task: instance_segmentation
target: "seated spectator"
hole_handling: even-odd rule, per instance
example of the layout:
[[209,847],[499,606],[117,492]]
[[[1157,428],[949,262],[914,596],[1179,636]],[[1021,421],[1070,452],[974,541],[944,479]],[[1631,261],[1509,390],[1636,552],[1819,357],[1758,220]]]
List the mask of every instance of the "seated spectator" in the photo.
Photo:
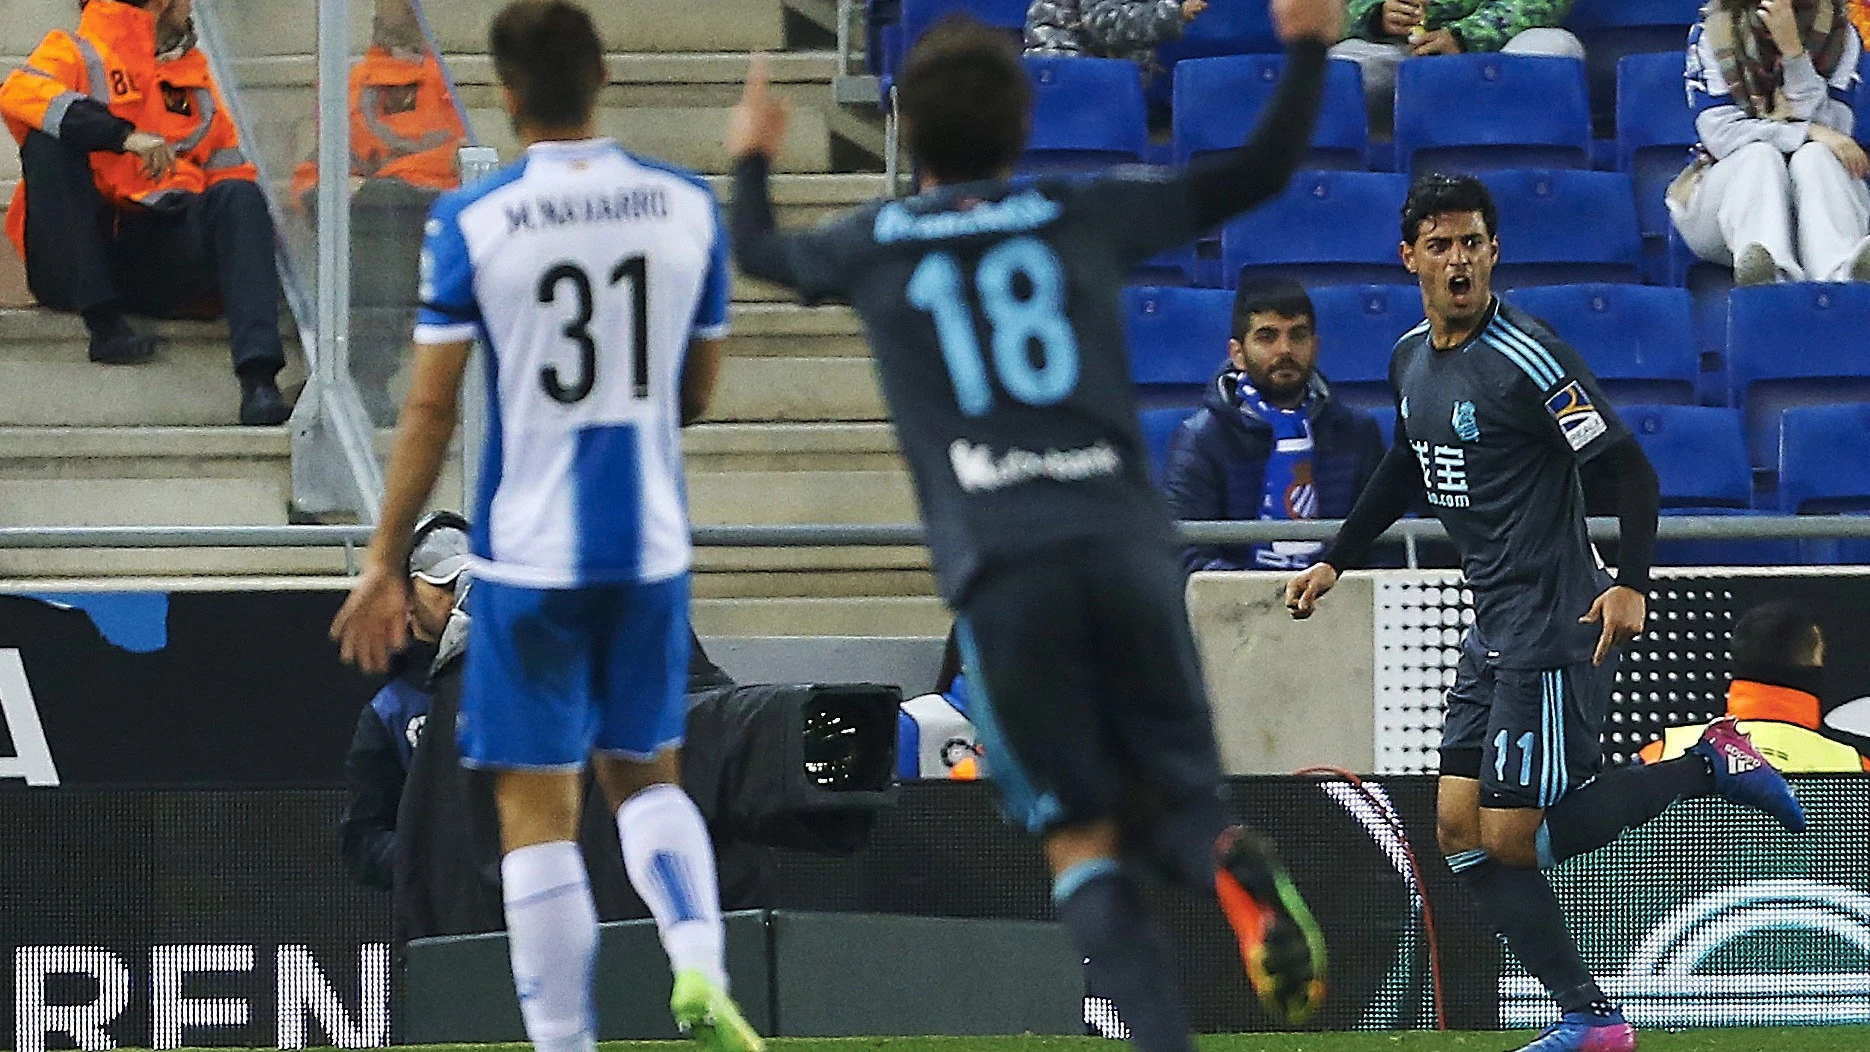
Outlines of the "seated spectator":
[[347,872],[361,884],[386,890],[392,889],[397,845],[397,816],[409,767],[428,716],[435,677],[464,653],[466,616],[459,605],[468,593],[469,540],[456,521],[438,516],[410,557],[409,626],[417,645],[398,657],[398,669],[361,713],[344,769],[350,796],[341,818],[341,853]]
[[[1739,720],[1739,729],[1748,734],[1762,754],[1784,773],[1870,771],[1870,758],[1820,733],[1825,639],[1816,621],[1789,602],[1769,602],[1747,612],[1733,627],[1731,645],[1734,670],[1727,697],[1726,716]],[[1663,738],[1644,747],[1639,754],[1645,764],[1678,757],[1699,739],[1706,725],[1667,728]]]
[[1372,129],[1386,131],[1392,127],[1397,64],[1407,58],[1486,51],[1583,59],[1583,46],[1573,34],[1559,27],[1571,0],[1348,0],[1345,40],[1330,50],[1332,57],[1354,61],[1360,65]]
[[[351,114],[352,308],[349,371],[375,424],[394,424],[398,408],[388,385],[400,365],[417,305],[418,262],[427,212],[441,193],[460,186],[456,152],[468,141],[447,77],[430,48],[410,0],[375,0],[371,45],[352,70],[349,87]],[[294,192],[306,212],[315,216],[317,167],[308,160],[295,173]]]
[[1870,280],[1870,192],[1864,184],[1870,160],[1851,136],[1854,127],[1853,100],[1862,45],[1856,31],[1829,0],[1712,0],[1691,30],[1686,59],[1687,90],[1700,142],[1694,160],[1669,188],[1667,207],[1684,241],[1701,259],[1733,267],[1735,284],[1751,285],[1783,280]]
[[188,0],[87,0],[76,34],[54,29],[0,88],[0,111],[20,148],[23,177],[7,216],[7,232],[25,263],[30,290],[42,305],[83,315],[90,337],[90,359],[103,364],[137,363],[152,357],[158,340],[133,332],[124,316],[131,312],[166,317],[197,315],[217,298],[228,319],[235,371],[241,383],[240,422],[251,425],[280,425],[291,413],[274,380],[284,361],[279,325],[273,225],[251,164],[194,37]]
[[1131,59],[1140,66],[1146,78],[1160,70],[1153,49],[1180,36],[1183,26],[1208,8],[1208,0],[1034,0],[1028,7],[1024,54],[1036,56],[1068,55]]
[[[1324,378],[1316,372],[1318,345],[1315,310],[1305,290],[1295,282],[1280,281],[1242,287],[1236,297],[1227,361],[1208,391],[1203,406],[1173,435],[1165,469],[1165,487],[1174,514],[1180,520],[1232,520],[1342,518],[1346,515],[1385,451],[1378,428],[1370,416],[1333,401]],[[1309,566],[1323,549],[1322,543],[1289,541],[1247,546],[1192,546],[1183,555],[1188,570],[1297,569]]]

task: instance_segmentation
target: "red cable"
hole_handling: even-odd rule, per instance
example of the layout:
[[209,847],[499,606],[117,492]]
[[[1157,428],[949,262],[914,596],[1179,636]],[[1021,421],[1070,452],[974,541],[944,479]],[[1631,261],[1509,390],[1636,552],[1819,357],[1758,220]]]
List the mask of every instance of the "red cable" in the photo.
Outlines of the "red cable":
[[1423,924],[1428,945],[1437,1030],[1444,1031],[1448,1029],[1445,1011],[1441,957],[1437,932],[1426,886],[1410,840],[1400,819],[1388,801],[1372,792],[1356,774],[1334,766],[1318,765],[1304,768],[1294,772],[1295,776],[1330,775],[1350,783],[1358,792],[1385,820],[1400,840],[1416,891],[1422,906]]

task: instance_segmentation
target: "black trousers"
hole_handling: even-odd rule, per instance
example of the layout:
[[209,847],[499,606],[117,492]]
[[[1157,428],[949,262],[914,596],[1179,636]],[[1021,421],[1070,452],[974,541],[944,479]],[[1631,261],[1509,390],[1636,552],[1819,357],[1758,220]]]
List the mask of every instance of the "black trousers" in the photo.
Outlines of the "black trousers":
[[123,311],[158,317],[176,317],[186,306],[218,293],[227,317],[234,368],[241,375],[271,376],[285,364],[279,331],[280,288],[275,267],[274,229],[262,192],[255,183],[227,181],[160,211],[120,211],[107,204],[96,189],[87,155],[40,132],[31,132],[21,148],[22,172],[26,187],[25,260],[29,289],[43,306],[76,312],[112,305]]

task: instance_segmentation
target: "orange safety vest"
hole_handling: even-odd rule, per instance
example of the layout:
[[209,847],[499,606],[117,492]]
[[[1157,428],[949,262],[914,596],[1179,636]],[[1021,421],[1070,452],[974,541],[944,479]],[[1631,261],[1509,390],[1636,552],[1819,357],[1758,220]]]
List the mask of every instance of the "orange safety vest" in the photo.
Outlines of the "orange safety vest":
[[[372,46],[352,71],[349,84],[351,115],[351,177],[374,179],[394,179],[413,186],[440,191],[456,189],[460,184],[455,155],[468,138],[439,61],[429,51],[418,62],[400,57],[382,46]],[[293,183],[295,199],[316,187],[316,163],[307,161],[296,168]]]
[[[1791,773],[1870,771],[1870,757],[1864,757],[1848,746],[1819,734],[1820,710],[1818,699],[1809,693],[1745,680],[1733,680],[1729,686],[1727,714],[1739,720],[1739,728],[1753,739],[1755,746],[1780,770]],[[1706,725],[1667,728],[1662,739],[1645,745],[1638,753],[1645,764],[1680,756],[1698,740]]]
[[[49,33],[20,69],[13,71],[0,86],[0,112],[16,142],[22,143],[32,130],[55,134],[71,102],[86,97],[105,104],[113,114],[132,123],[137,130],[161,136],[174,146],[178,161],[169,175],[158,181],[144,176],[139,158],[129,153],[94,152],[89,156],[97,188],[105,201],[120,209],[161,206],[176,195],[199,192],[226,179],[256,180],[257,172],[241,150],[238,133],[211,76],[205,55],[193,48],[169,63],[156,60],[156,19],[143,10],[115,0],[92,0],[83,10],[76,35],[58,30]],[[24,257],[25,185],[21,181],[7,216],[7,235]]]

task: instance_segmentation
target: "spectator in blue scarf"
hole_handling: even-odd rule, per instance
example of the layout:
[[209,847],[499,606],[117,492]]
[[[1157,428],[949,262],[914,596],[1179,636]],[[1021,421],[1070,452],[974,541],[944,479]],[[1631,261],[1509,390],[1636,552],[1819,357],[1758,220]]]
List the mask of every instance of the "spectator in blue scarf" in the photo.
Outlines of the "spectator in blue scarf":
[[[1308,519],[1345,517],[1385,450],[1374,418],[1331,399],[1328,385],[1317,370],[1318,343],[1315,308],[1305,290],[1295,282],[1281,281],[1242,286],[1236,297],[1227,359],[1204,398],[1203,405],[1172,438],[1163,483],[1178,520]],[[1189,570],[1302,569],[1315,560],[1323,545],[1312,542],[1279,542],[1248,546],[1191,546],[1183,558]]]

